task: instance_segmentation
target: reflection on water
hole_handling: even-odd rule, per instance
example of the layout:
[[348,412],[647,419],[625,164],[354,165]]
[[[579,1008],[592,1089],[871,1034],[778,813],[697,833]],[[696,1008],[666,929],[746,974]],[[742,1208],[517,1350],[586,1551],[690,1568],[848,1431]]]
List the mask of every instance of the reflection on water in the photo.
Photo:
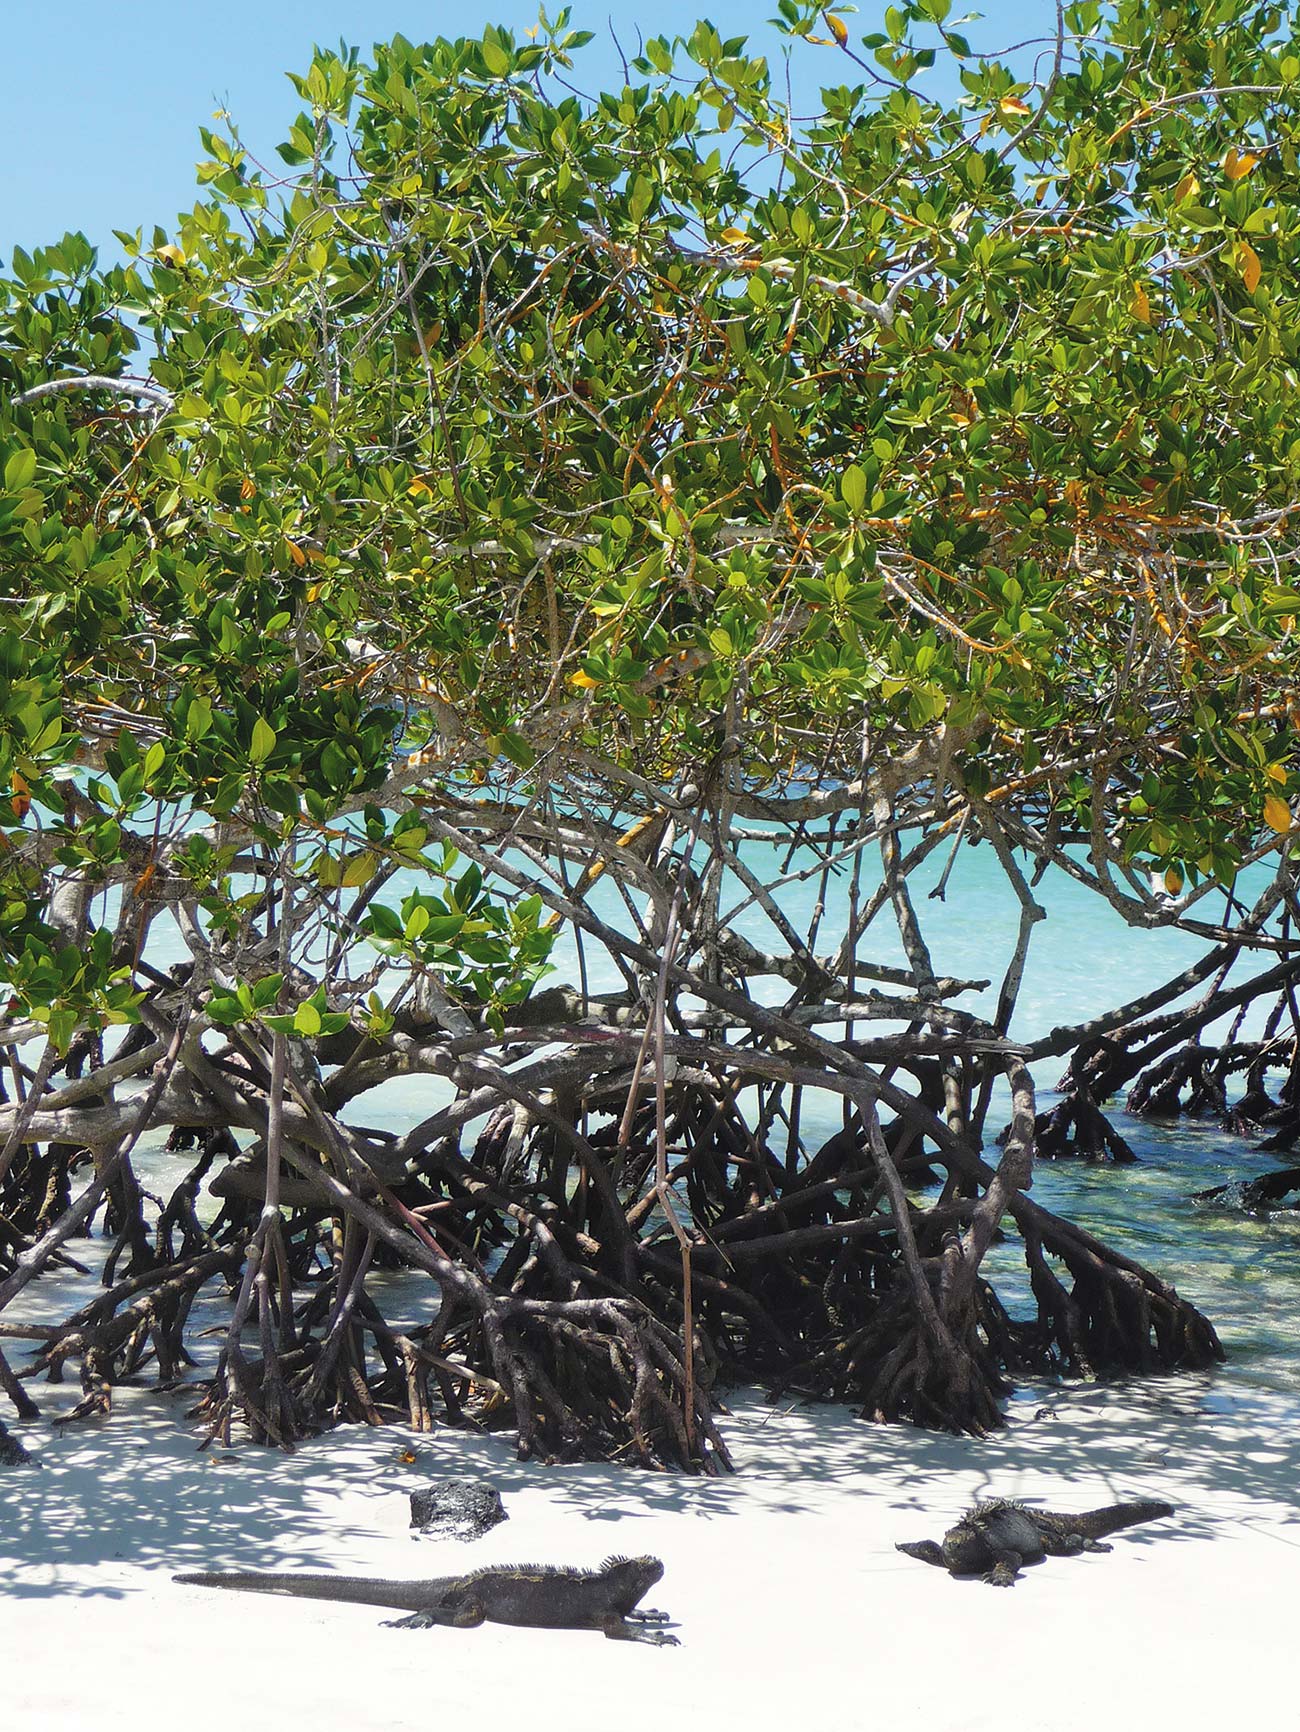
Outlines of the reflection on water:
[[[1045,1206],[1087,1228],[1099,1238],[1160,1274],[1213,1320],[1228,1356],[1228,1364],[1216,1376],[1230,1385],[1263,1386],[1300,1396],[1300,1213],[1281,1212],[1270,1215],[1247,1215],[1190,1200],[1195,1192],[1236,1179],[1245,1179],[1293,1161],[1292,1155],[1258,1151],[1248,1140],[1228,1136],[1215,1125],[1190,1121],[1155,1124],[1116,1111],[1113,1119],[1140,1159],[1140,1165],[1120,1168],[1075,1162],[1041,1163],[1036,1173],[1033,1196]],[[1016,1244],[1005,1244],[993,1252],[989,1267],[1006,1299],[1028,1298],[1028,1283]]]

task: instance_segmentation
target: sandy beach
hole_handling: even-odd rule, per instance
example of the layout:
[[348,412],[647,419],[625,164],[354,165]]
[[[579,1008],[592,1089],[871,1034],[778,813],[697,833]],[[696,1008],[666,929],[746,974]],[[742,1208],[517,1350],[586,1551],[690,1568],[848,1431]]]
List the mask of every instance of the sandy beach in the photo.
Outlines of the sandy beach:
[[[585,1732],[617,1728],[957,1728],[1209,1727],[1267,1710],[1279,1697],[1278,1661],[1290,1652],[1300,1514],[1300,1449],[1284,1402],[1222,1394],[1208,1378],[1024,1393],[1011,1404],[1009,1429],[984,1442],[865,1425],[841,1408],[770,1406],[755,1394],[735,1399],[725,1429],[741,1472],[712,1482],[591,1465],[518,1464],[507,1438],[351,1428],[311,1441],[289,1457],[247,1445],[199,1454],[181,1414],[187,1399],[121,1392],[113,1420],[58,1433],[48,1422],[76,1389],[40,1390],[47,1421],[11,1429],[41,1456],[41,1467],[9,1470],[0,1482],[5,1727],[114,1732],[273,1726],[411,1729],[485,1724]],[[173,1584],[174,1570],[244,1567],[427,1577],[496,1562],[596,1563],[611,1552],[658,1554],[667,1568],[650,1599],[671,1615],[680,1648],[638,1647],[580,1631],[389,1629],[372,1608],[222,1593]],[[937,1536],[973,1497],[1020,1495],[1072,1510],[1132,1496],[1160,1496],[1179,1505],[1176,1517],[1114,1535],[1112,1555],[1045,1561],[1007,1591],[954,1579],[894,1552],[895,1541]],[[407,1492],[452,1473],[483,1476],[499,1488],[511,1519],[472,1544],[411,1537]]]

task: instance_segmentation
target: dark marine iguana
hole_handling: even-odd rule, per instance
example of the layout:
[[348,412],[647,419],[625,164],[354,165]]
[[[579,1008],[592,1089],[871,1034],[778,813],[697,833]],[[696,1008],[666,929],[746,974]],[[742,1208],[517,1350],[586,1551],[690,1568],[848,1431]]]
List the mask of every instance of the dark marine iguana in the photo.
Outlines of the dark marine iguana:
[[0,1420],[0,1466],[14,1466],[36,1464],[36,1459],[5,1428],[4,1423]]
[[1106,1552],[1113,1548],[1100,1542],[1102,1536],[1125,1527],[1173,1514],[1173,1505],[1156,1501],[1135,1501],[1072,1514],[1037,1509],[1004,1499],[978,1504],[945,1533],[942,1543],[923,1541],[896,1545],[896,1549],[920,1560],[949,1570],[954,1575],[980,1575],[992,1585],[1012,1585],[1022,1565],[1040,1562],[1047,1556],[1071,1556],[1085,1551]]
[[494,1566],[459,1575],[421,1580],[371,1579],[325,1574],[238,1572],[199,1572],[176,1575],[179,1583],[398,1608],[412,1615],[388,1622],[391,1627],[421,1628],[439,1625],[466,1628],[488,1621],[518,1626],[601,1630],[608,1638],[677,1646],[677,1637],[662,1631],[642,1629],[641,1624],[666,1622],[666,1613],[634,1608],[663,1574],[663,1564],[654,1557],[627,1558],[612,1556],[596,1571],[541,1565]]

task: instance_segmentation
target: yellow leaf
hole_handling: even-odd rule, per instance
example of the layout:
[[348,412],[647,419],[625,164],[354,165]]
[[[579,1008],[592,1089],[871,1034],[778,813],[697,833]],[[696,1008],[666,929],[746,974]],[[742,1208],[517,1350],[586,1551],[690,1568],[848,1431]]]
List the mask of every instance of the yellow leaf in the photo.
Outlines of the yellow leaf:
[[1238,257],[1243,283],[1248,293],[1253,294],[1260,284],[1262,266],[1258,256],[1250,245],[1244,240],[1238,243]]
[[999,100],[999,109],[1002,114],[1010,116],[1029,116],[1032,112],[1030,106],[1016,98],[1007,97]]
[[601,683],[584,672],[580,671],[570,675],[570,683],[580,689],[594,689]]
[[307,561],[306,555],[301,548],[291,541],[285,541],[291,561],[298,567],[305,565]]
[[847,27],[839,17],[832,13],[824,11],[822,15],[825,23],[837,45],[842,48],[846,47],[849,39]]
[[1223,163],[1224,171],[1228,180],[1235,182],[1248,176],[1260,160],[1258,155],[1246,153],[1239,156],[1235,148],[1229,149]]
[[1288,803],[1278,795],[1271,794],[1264,800],[1263,813],[1265,821],[1278,834],[1287,834],[1292,827],[1292,815]]
[[433,496],[433,490],[425,479],[418,477],[409,486],[408,493],[413,496],[424,495]]
[[1275,762],[1267,766],[1265,773],[1268,779],[1277,784],[1285,784],[1287,777],[1287,772],[1283,764]]
[[1163,881],[1166,892],[1173,897],[1181,893],[1184,881],[1181,872],[1175,867],[1171,867],[1166,870]]
[[1144,287],[1140,284],[1135,287],[1131,303],[1131,309],[1134,316],[1139,322],[1149,325],[1151,321],[1151,312],[1149,300]]
[[256,486],[252,479],[246,476],[241,480],[240,493],[240,498],[246,500],[252,498],[257,491]]
[[1182,203],[1194,197],[1200,191],[1200,183],[1196,176],[1190,172],[1183,176],[1174,189],[1174,198],[1176,203]]
[[347,888],[355,888],[367,883],[374,874],[376,863],[376,857],[369,851],[362,851],[349,859],[344,866],[341,876],[341,886]]
[[185,254],[179,247],[170,243],[155,248],[155,256],[178,269],[186,264]]
[[723,230],[720,237],[722,241],[731,246],[751,246],[755,244],[747,232],[736,227],[728,227]]

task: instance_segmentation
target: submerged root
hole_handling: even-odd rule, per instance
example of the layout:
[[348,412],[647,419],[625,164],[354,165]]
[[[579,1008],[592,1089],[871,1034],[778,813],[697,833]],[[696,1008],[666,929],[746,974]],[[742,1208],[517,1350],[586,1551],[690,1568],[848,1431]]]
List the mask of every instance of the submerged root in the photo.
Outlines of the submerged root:
[[[1176,1369],[1204,1369],[1226,1357],[1211,1322],[1170,1285],[1144,1267],[1114,1251],[1077,1226],[1054,1216],[1026,1198],[1017,1199],[1012,1211],[1024,1235],[1033,1288],[1039,1303],[1043,1350],[1053,1368],[1074,1374],[1145,1373]],[[1074,1283],[1068,1289],[1047,1261],[1048,1256],[1062,1264]]]
[[1096,1162],[1112,1162],[1118,1165],[1134,1164],[1138,1157],[1097,1104],[1086,1084],[1073,1086],[1060,1102],[1035,1118],[1035,1131],[1038,1157],[1051,1160],[1075,1158]]
[[1247,1181],[1238,1181],[1213,1187],[1192,1194],[1195,1202],[1236,1208],[1244,1211],[1266,1213],[1273,1210],[1300,1210],[1300,1167],[1292,1166],[1261,1174]]

